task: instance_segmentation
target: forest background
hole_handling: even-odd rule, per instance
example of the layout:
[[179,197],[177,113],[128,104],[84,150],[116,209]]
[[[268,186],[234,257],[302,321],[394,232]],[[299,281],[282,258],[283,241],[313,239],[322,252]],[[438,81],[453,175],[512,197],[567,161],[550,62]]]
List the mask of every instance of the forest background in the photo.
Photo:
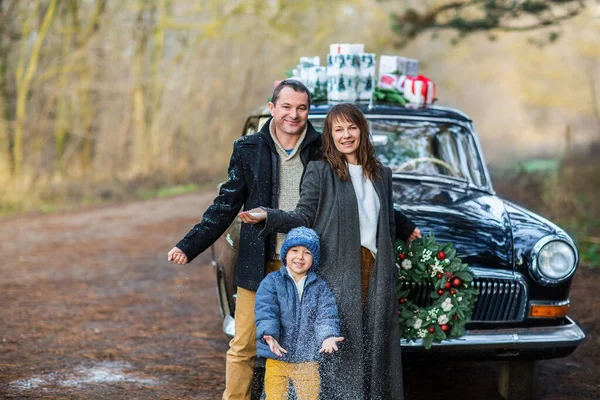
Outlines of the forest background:
[[[274,83],[303,56],[318,55],[324,60],[330,43],[364,43],[367,51],[379,54],[398,54],[420,60],[420,72],[436,80],[439,103],[464,110],[475,122],[498,194],[522,204],[563,226],[576,238],[584,264],[594,267],[600,264],[600,1],[543,1],[335,0],[331,1],[235,0],[0,0],[0,215],[36,211],[51,212],[85,204],[162,196],[192,191],[224,179],[231,148],[249,112],[267,101]],[[516,15],[512,28],[468,22],[482,11],[468,6],[505,7],[518,3],[530,13]],[[573,10],[570,14],[563,9],[543,8],[544,3]],[[532,23],[536,29],[519,29]]]

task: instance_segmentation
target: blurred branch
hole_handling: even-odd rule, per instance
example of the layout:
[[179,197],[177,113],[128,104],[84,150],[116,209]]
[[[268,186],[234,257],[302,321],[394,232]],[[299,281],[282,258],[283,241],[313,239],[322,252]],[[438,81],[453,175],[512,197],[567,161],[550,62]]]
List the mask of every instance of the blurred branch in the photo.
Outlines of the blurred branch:
[[411,7],[402,14],[396,13],[392,15],[392,28],[399,38],[398,45],[402,46],[423,33],[431,31],[449,30],[457,32],[461,37],[477,32],[503,31],[508,32],[521,32],[532,31],[553,26],[559,26],[561,22],[572,18],[580,14],[585,7],[586,0],[469,0],[446,3],[420,12]]
[[[586,74],[588,78],[591,98],[591,105],[592,111],[596,120],[596,124],[598,125],[598,130],[600,133],[600,103],[598,99],[597,88],[597,82],[596,78],[595,73],[598,70],[591,68],[586,70]],[[593,64],[599,64],[596,60]]]

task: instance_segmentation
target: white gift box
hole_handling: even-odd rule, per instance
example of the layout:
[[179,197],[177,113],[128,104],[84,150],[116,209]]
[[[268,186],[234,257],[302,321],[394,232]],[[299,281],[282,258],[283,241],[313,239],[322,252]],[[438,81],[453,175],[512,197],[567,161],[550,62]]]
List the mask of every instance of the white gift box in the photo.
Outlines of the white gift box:
[[327,69],[326,67],[316,66],[312,66],[314,67],[309,67],[304,69],[305,73],[305,79],[303,81],[311,93],[315,93],[314,92],[318,85],[326,85],[328,80]]
[[351,49],[351,54],[359,54],[364,53],[364,44],[352,44],[350,45]]
[[415,76],[418,74],[418,60],[397,56],[384,55],[380,57],[380,69],[379,76],[390,74],[400,75]]
[[331,44],[330,47],[330,54],[350,54],[351,52],[351,45],[349,44]]
[[364,44],[357,44],[359,43],[351,44],[341,44],[335,43],[337,44],[330,44],[330,49],[329,54],[355,54],[364,53]]
[[335,76],[329,75],[328,88],[328,102],[355,102],[357,98],[356,84],[358,79],[357,76],[345,76],[341,74]]
[[319,66],[320,66],[320,57],[318,56],[313,56],[309,57],[300,57],[300,65],[304,68]]
[[383,89],[393,89],[397,88],[398,82],[398,76],[393,74],[384,74],[380,76],[378,83],[378,87],[379,87]]
[[383,75],[391,75],[397,73],[398,65],[397,56],[381,55],[379,63],[379,75],[380,79]]
[[435,83],[430,79],[424,76],[420,75],[415,77],[410,76],[406,77],[404,84],[404,95],[410,103],[420,106],[433,104],[436,94],[436,90]]
[[406,68],[404,72],[404,75],[411,76],[417,76],[418,74],[418,69],[419,61],[416,59],[406,59]]

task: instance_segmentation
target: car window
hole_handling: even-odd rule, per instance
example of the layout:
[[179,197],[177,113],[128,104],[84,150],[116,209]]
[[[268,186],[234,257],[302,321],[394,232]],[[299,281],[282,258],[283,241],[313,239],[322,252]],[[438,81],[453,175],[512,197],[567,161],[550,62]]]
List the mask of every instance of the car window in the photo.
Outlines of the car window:
[[[476,146],[472,140],[470,132],[461,126],[449,123],[420,121],[405,121],[397,119],[388,119],[378,118],[369,120],[371,133],[376,152],[383,164],[391,168],[393,172],[434,176],[451,177],[468,180],[479,186],[485,184]],[[323,120],[313,120],[313,124],[318,130],[322,129]]]
[[466,155],[471,155],[465,157],[468,170],[471,177],[473,181],[476,185],[481,186],[485,185],[485,176],[483,172],[482,166],[474,139],[471,135],[460,135],[460,142],[464,149]]

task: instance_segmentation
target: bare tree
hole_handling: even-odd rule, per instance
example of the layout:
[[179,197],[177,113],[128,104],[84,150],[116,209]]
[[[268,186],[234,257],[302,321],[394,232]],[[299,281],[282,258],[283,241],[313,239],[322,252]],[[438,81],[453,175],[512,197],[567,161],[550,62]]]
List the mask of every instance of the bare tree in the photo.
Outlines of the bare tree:
[[[408,7],[403,13],[393,13],[392,18],[392,28],[398,37],[397,46],[403,46],[418,36],[424,33],[446,30],[457,32],[459,37],[478,32],[523,32],[552,27],[559,28],[559,23],[579,15],[590,0],[451,0],[440,3],[435,1],[430,7],[428,2],[422,2],[416,7]],[[558,38],[559,31],[553,30],[548,35],[547,40],[551,42]],[[405,5],[407,0],[401,0],[401,4]]]

